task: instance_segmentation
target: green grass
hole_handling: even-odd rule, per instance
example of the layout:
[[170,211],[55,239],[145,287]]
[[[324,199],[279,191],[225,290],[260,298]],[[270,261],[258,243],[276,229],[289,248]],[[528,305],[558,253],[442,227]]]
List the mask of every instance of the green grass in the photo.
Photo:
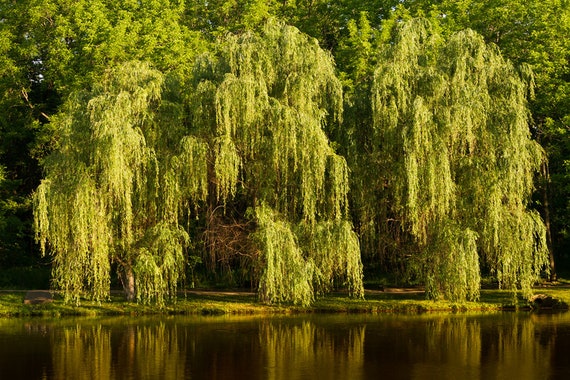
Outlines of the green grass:
[[[41,316],[80,316],[124,315],[180,314],[189,315],[252,314],[333,313],[404,313],[481,311],[504,310],[530,310],[530,304],[520,296],[515,298],[509,291],[484,289],[479,302],[471,302],[457,303],[445,301],[435,301],[425,300],[423,294],[418,292],[368,292],[364,300],[350,298],[343,294],[337,293],[318,298],[312,306],[306,307],[291,305],[269,305],[258,302],[257,297],[251,293],[198,292],[179,297],[176,303],[160,307],[127,302],[120,296],[112,296],[111,301],[100,303],[84,300],[79,305],[65,304],[57,294],[53,302],[28,306],[24,304],[25,291],[0,292],[0,317]],[[545,293],[570,305],[570,287],[546,287],[536,289],[534,293]]]

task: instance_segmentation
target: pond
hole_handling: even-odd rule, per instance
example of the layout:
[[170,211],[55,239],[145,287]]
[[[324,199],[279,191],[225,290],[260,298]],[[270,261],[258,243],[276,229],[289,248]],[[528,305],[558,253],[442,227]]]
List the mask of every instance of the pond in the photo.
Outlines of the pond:
[[0,319],[0,379],[288,379],[479,379],[570,379],[570,313],[547,314],[504,312],[483,314],[363,315],[311,315],[280,317],[140,317],[34,319]]

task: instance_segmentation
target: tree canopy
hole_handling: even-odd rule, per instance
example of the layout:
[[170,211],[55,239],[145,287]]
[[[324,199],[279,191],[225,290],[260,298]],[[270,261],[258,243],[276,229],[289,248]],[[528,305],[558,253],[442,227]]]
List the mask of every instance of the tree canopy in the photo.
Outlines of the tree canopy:
[[563,262],[568,241],[568,56],[568,5],[566,0],[489,2],[459,1],[207,1],[107,1],[28,0],[0,2],[0,169],[0,267],[31,265],[42,267],[52,258],[53,286],[63,289],[67,300],[77,302],[85,295],[104,301],[111,286],[123,285],[129,299],[162,304],[173,299],[188,274],[192,283],[252,286],[264,302],[310,303],[319,294],[344,286],[355,297],[363,296],[364,272],[372,282],[384,273],[426,287],[428,298],[477,299],[482,275],[506,288],[527,293],[548,262],[555,279],[554,260]]
[[[179,209],[182,205],[182,194],[198,199],[203,198],[205,193],[205,181],[199,174],[205,172],[205,158],[199,142],[182,140],[180,146],[165,147],[160,145],[163,130],[157,126],[164,76],[146,64],[135,62],[129,62],[109,71],[92,91],[75,93],[66,104],[66,108],[55,121],[59,139],[57,149],[45,159],[46,176],[35,194],[36,210],[36,232],[43,252],[47,252],[48,244],[54,255],[54,280],[67,299],[78,300],[86,291],[99,301],[109,296],[110,266],[116,262],[130,297],[136,296],[143,301],[164,302],[164,297],[175,297],[179,277],[184,273],[184,247],[188,244],[189,236],[179,225]],[[193,170],[194,176],[186,181],[177,180],[187,170]]]
[[[55,254],[55,279],[68,297],[79,297],[86,289],[98,300],[108,295],[110,264],[115,261],[128,285],[144,302],[174,295],[178,278],[183,275],[184,249],[190,238],[181,223],[189,205],[206,201],[210,182],[216,187],[210,201],[224,206],[238,197],[243,198],[259,228],[254,233],[259,251],[256,263],[261,268],[260,297],[267,301],[292,301],[307,304],[313,299],[313,292],[327,290],[336,276],[344,277],[355,295],[362,296],[362,272],[357,239],[347,219],[348,168],[345,160],[334,153],[322,128],[329,118],[333,122],[341,116],[342,94],[330,56],[320,49],[317,43],[294,28],[271,22],[260,35],[228,36],[220,57],[206,57],[196,65],[194,87],[187,106],[191,122],[177,127],[183,116],[172,117],[176,106],[161,98],[166,80],[160,72],[136,61],[121,65],[106,74],[101,85],[88,92],[78,92],[71,97],[56,123],[59,137],[58,148],[45,160],[46,176],[36,194],[36,232],[45,253],[48,243]],[[339,239],[346,250],[335,250]],[[209,71],[215,76],[208,80]]]
[[[479,260],[489,265],[502,286],[515,289],[520,286],[527,295],[546,262],[547,255],[544,226],[537,213],[527,208],[533,189],[533,176],[539,169],[544,156],[541,147],[531,139],[526,96],[529,90],[524,75],[503,59],[497,49],[486,44],[480,36],[469,30],[457,33],[445,39],[426,20],[418,19],[395,26],[395,39],[383,47],[375,73],[371,94],[373,121],[371,149],[358,161],[370,164],[363,170],[368,180],[360,183],[363,223],[372,223],[371,233],[388,234],[378,239],[399,240],[391,244],[398,250],[403,243],[409,256],[408,268],[425,283],[428,294],[454,299],[477,299],[479,290]],[[393,228],[379,228],[375,226],[390,223]]]

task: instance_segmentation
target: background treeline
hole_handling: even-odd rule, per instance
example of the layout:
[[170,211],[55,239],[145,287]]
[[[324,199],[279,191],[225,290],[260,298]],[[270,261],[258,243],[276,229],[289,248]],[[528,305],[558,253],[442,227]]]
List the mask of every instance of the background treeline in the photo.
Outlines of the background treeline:
[[54,283],[73,299],[85,293],[105,299],[110,284],[124,287],[130,297],[163,303],[184,277],[186,285],[255,286],[264,300],[308,303],[316,294],[344,285],[356,296],[362,295],[362,278],[424,284],[430,297],[477,298],[482,272],[507,288],[527,290],[545,268],[553,279],[566,260],[569,246],[570,5],[569,1],[203,1],[22,1],[0,0],[0,286],[48,287],[52,268]]

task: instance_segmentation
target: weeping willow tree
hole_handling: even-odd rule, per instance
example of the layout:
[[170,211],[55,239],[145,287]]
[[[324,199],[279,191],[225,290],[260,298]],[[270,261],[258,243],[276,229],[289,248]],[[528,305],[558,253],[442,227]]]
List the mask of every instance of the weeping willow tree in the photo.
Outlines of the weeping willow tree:
[[455,300],[479,298],[480,264],[489,265],[502,287],[529,293],[532,285],[547,262],[544,226],[537,213],[527,207],[533,188],[533,176],[544,158],[541,148],[531,139],[526,98],[528,94],[531,74],[524,70],[519,71],[503,58],[496,47],[485,44],[480,36],[469,30],[457,33],[444,40],[426,20],[419,19],[396,25],[394,42],[382,50],[372,86],[372,101],[374,136],[377,148],[369,155],[378,165],[378,181],[382,201],[370,206],[378,214],[395,220],[399,231],[394,245],[409,244],[407,266],[425,283],[429,298],[444,297]]
[[215,201],[227,205],[240,198],[256,228],[247,238],[255,243],[255,266],[260,273],[259,294],[261,299],[268,302],[290,302],[308,304],[318,292],[326,291],[338,279],[345,281],[354,295],[362,297],[362,270],[358,241],[347,219],[348,169],[345,159],[335,153],[323,129],[327,123],[339,123],[342,112],[342,92],[331,57],[319,47],[317,42],[293,28],[272,21],[268,23],[260,34],[247,33],[227,37],[224,47],[217,60],[205,59],[197,64],[197,83],[193,100],[194,129],[209,132],[213,156],[211,170],[215,179]]
[[[344,158],[336,154],[323,130],[326,123],[339,123],[342,110],[342,92],[331,57],[319,48],[318,43],[293,28],[270,21],[261,34],[246,33],[227,37],[221,51],[197,62],[191,90],[184,87],[187,80],[172,73],[167,77],[143,63],[131,62],[110,70],[91,90],[74,93],[54,122],[59,147],[44,162],[46,175],[35,195],[35,220],[36,236],[44,253],[54,256],[53,276],[55,285],[63,290],[66,300],[78,301],[85,294],[99,300],[108,297],[111,268],[116,266],[129,299],[161,303],[175,295],[176,287],[184,272],[186,248],[190,242],[188,217],[192,214],[213,221],[215,212],[234,213],[233,217],[255,227],[233,235],[248,242],[237,245],[234,255],[251,257],[253,264],[247,269],[259,272],[260,299],[270,302],[292,302],[309,304],[316,293],[326,291],[342,280],[354,295],[362,296],[362,270],[358,241],[347,219],[348,169]],[[204,236],[217,236],[234,227],[210,222]]]
[[111,266],[116,266],[129,299],[162,304],[168,298],[175,297],[177,284],[184,274],[185,248],[189,242],[189,235],[179,224],[180,216],[189,201],[205,200],[207,192],[207,145],[194,137],[172,138],[172,134],[179,129],[176,108],[161,98],[166,83],[164,76],[144,63],[130,62],[108,71],[104,78],[89,91],[76,92],[67,102],[63,110],[54,122],[59,146],[45,160],[45,177],[35,194],[35,230],[43,252],[53,254],[53,280],[56,287],[62,290],[66,300],[78,302],[81,296],[89,295],[97,300],[104,300],[109,294]]

